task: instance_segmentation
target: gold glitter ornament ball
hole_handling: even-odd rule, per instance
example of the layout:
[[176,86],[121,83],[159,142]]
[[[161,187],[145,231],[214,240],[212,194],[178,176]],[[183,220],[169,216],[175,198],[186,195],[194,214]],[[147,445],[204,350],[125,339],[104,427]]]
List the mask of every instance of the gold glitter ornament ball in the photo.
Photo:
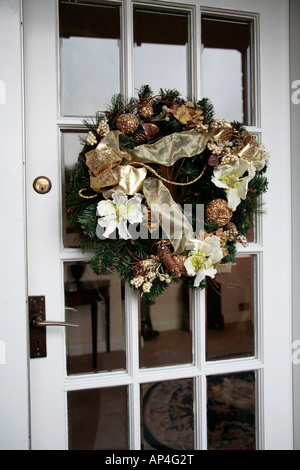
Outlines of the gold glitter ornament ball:
[[123,133],[125,134],[129,134],[134,133],[137,129],[139,125],[139,121],[137,117],[133,114],[129,113],[124,113],[126,114],[122,114],[117,118],[116,125],[117,129]]
[[231,219],[233,214],[232,210],[229,207],[226,200],[220,199],[215,199],[209,203],[206,209],[205,214],[208,220],[217,224],[222,227],[226,225]]
[[138,112],[141,118],[148,119],[150,119],[153,115],[154,113],[152,105],[146,100],[139,105]]

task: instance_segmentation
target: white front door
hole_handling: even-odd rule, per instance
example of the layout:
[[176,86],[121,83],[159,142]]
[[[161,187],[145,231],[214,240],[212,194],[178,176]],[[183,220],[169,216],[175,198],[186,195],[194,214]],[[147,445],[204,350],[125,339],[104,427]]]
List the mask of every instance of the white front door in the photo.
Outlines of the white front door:
[[[52,0],[24,0],[25,113],[28,219],[29,295],[33,304],[44,299],[46,321],[77,323],[80,327],[46,326],[46,352],[43,348],[44,337],[34,336],[30,369],[31,385],[31,435],[33,449],[274,449],[292,448],[290,245],[290,191],[288,64],[288,1],[273,0],[157,1],[72,2]],[[147,83],[154,89],[177,88],[184,96],[211,97],[219,118],[242,121],[266,146],[272,156],[268,170],[269,190],[264,200],[266,216],[257,221],[248,247],[239,249],[234,273],[223,279],[224,291],[221,298],[212,292],[195,292],[187,300],[178,286],[173,287],[147,311],[136,294],[116,276],[96,276],[88,266],[89,253],[81,254],[66,227],[64,199],[70,176],[81,147],[79,137],[86,135],[83,119],[105,108],[113,93],[121,92],[132,97],[138,87]],[[40,195],[33,187],[34,180],[42,175],[51,181],[50,191]],[[228,287],[232,284],[239,287],[233,293]],[[209,301],[219,303],[210,310]]]

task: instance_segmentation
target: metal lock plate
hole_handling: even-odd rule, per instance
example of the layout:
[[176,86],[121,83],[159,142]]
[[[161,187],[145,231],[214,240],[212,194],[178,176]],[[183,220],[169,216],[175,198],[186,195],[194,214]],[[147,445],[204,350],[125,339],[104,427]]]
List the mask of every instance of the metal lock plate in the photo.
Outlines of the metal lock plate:
[[40,318],[41,320],[45,320],[45,296],[30,296],[28,300],[29,300],[29,317],[30,339],[30,358],[41,358],[47,356],[46,341],[46,326],[42,327],[36,328],[33,323],[36,317]]

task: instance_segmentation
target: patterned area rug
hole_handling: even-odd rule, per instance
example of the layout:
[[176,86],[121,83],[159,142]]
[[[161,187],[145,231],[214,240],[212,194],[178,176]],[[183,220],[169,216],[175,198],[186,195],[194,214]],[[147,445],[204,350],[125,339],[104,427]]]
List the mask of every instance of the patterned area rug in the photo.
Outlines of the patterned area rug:
[[149,388],[144,395],[143,404],[143,412],[144,449],[168,450],[192,450],[194,445],[193,426],[193,383],[192,379],[173,381],[156,383]]
[[[208,377],[207,398],[208,450],[255,450],[255,378],[253,373],[243,373]],[[152,384],[143,389],[143,425],[144,449],[167,450],[194,450],[193,398],[193,379],[186,379]]]
[[256,446],[255,417],[255,377],[254,373],[244,373],[221,376],[210,377],[208,380],[208,410],[207,414],[208,426],[208,448],[214,450],[255,450]]

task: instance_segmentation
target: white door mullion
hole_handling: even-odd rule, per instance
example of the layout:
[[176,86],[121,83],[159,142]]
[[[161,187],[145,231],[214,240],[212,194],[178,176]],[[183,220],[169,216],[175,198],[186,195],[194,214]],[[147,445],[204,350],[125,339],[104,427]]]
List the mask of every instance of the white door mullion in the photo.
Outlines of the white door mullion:
[[199,413],[200,427],[200,449],[203,450],[207,450],[207,385],[206,387],[207,381],[206,376],[203,374],[199,379],[200,384],[199,391],[200,394],[199,399],[199,404],[200,404],[198,412]]
[[263,335],[264,325],[263,297],[263,258],[262,253],[257,253],[255,269],[256,273],[256,283],[254,287],[255,293],[255,327],[256,329],[255,334],[255,338],[256,344],[255,346],[256,356],[263,364],[264,358],[264,339]]
[[134,450],[141,450],[141,441],[140,428],[141,430],[140,421],[140,387],[139,383],[135,382],[129,386],[128,393],[128,398],[129,420],[129,449]]
[[129,427],[129,445],[132,450],[136,450],[140,449],[141,442],[140,441],[140,385],[138,381],[139,365],[139,306],[138,293],[132,290],[128,283],[125,284],[125,304],[126,334],[127,370],[133,381],[128,390]]
[[202,375],[205,369],[206,349],[206,295],[205,290],[193,290],[193,336],[194,342],[193,346],[194,360],[195,365],[198,369],[198,375],[194,380],[194,423],[195,445],[195,449],[200,450],[205,449],[206,445],[206,394],[205,387],[206,379],[205,375]]
[[194,446],[195,450],[201,450],[202,446],[201,440],[202,438],[202,426],[203,428],[202,419],[202,400],[201,379],[203,379],[199,376],[194,379],[194,437],[195,441],[194,442]]
[[201,368],[201,352],[199,347],[200,331],[201,331],[200,326],[200,297],[197,291],[193,290],[191,295],[192,299],[192,324],[193,346],[193,361],[196,367]]
[[194,73],[194,79],[195,95],[198,99],[202,99],[201,90],[201,54],[198,53],[201,51],[201,13],[199,8],[196,8],[195,13],[195,24],[193,25],[194,29],[194,35],[195,35],[194,39],[196,47],[196,51],[194,52],[195,58],[193,75]]
[[205,366],[206,360],[206,289],[202,289],[200,292],[200,339],[201,361],[201,371],[203,371]]
[[131,288],[127,282],[125,285],[125,307],[126,329],[127,357],[127,367],[128,373],[135,381],[138,377],[139,365],[139,304],[138,293]]
[[133,51],[133,6],[131,1],[124,1],[122,7],[122,37],[123,45],[122,68],[122,81],[123,79],[122,87],[124,95],[128,98],[134,96],[134,74]]
[[260,369],[262,370],[256,371],[256,427],[256,438],[258,450],[263,450],[265,447],[265,436],[264,413],[264,405],[263,407],[264,401],[264,369]]

